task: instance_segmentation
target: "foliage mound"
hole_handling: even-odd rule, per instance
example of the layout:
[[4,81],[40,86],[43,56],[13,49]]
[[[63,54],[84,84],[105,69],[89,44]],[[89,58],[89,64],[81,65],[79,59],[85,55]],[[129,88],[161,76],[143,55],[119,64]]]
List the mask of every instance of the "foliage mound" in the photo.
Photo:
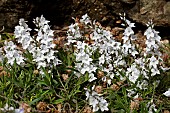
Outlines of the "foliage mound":
[[133,30],[135,24],[126,19],[124,14],[120,15],[120,17],[123,21],[122,26],[122,35],[118,37],[114,35],[115,31],[112,29],[102,27],[97,21],[91,21],[89,16],[86,14],[80,19],[74,18],[75,23],[70,25],[65,38],[66,42],[62,48],[55,42],[59,41],[59,38],[54,39],[54,31],[50,29],[49,22],[42,16],[32,20],[36,27],[33,31],[27,24],[24,19],[20,19],[19,25],[15,27],[14,35],[7,35],[8,39],[1,36],[0,61],[0,111],[4,112],[27,113],[31,112],[62,113],[98,113],[102,112],[123,113],[157,113],[170,110],[170,102],[167,97],[170,97],[170,84],[169,59],[170,46],[162,43],[158,31],[154,30],[154,25],[152,21],[147,23],[147,28],[143,36],[142,43],[140,42],[138,37]]

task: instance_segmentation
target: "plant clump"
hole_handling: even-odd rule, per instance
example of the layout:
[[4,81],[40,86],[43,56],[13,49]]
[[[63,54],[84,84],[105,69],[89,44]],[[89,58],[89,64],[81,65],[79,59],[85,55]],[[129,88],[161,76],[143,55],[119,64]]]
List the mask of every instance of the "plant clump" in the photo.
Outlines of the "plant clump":
[[[167,82],[163,83],[164,80],[169,77],[168,72],[170,68],[168,66],[165,62],[164,53],[161,49],[165,47],[161,42],[161,38],[155,29],[152,21],[147,23],[147,30],[145,31],[143,36],[144,40],[143,44],[138,43],[139,38],[133,30],[136,24],[125,18],[125,14],[120,14],[120,17],[123,22],[121,26],[125,27],[121,29],[122,33],[119,37],[115,36],[115,29],[107,28],[102,27],[100,23],[91,20],[89,16],[86,14],[80,19],[74,17],[75,23],[70,25],[66,33],[66,42],[61,48],[58,42],[55,44],[54,31],[50,29],[49,22],[42,16],[32,20],[36,27],[34,30],[30,29],[24,19],[20,19],[19,25],[15,27],[14,38],[5,40],[0,49],[0,72],[4,71],[7,75],[9,72],[9,76],[4,76],[5,74],[0,76],[0,99],[2,98],[2,103],[0,100],[1,111],[13,111],[17,113],[30,112],[62,112],[76,112],[90,113],[97,112],[125,112],[129,113],[134,112],[142,112],[155,113],[169,108],[165,106],[170,104],[168,103],[157,103],[158,100],[163,98],[170,97],[170,91],[168,86],[170,79]],[[163,85],[164,90],[160,89]],[[15,107],[7,107],[10,105]]]

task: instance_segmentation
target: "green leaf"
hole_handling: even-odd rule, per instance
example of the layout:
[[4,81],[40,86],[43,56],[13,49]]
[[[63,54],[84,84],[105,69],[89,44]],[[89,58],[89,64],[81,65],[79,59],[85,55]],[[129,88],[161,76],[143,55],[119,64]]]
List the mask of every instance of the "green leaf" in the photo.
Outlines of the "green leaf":
[[59,100],[55,100],[51,103],[55,104],[58,104],[64,102],[64,99],[57,99]]
[[48,90],[44,92],[40,95],[43,96],[51,91],[49,90]]
[[47,87],[47,84],[43,81],[38,81],[38,84],[41,85],[46,85]]
[[28,104],[31,105],[37,102],[43,98],[43,96],[40,97],[36,99],[35,99]]

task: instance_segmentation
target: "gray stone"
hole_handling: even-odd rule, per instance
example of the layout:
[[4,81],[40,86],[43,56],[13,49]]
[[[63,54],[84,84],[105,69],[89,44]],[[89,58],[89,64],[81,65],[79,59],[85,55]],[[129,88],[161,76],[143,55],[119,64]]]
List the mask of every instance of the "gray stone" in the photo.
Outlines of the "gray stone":
[[17,25],[20,18],[25,17],[27,20],[29,13],[29,9],[26,1],[22,0],[0,0],[0,30],[4,25],[5,31],[9,31],[10,32],[14,30],[14,26]]
[[64,25],[64,24],[68,25],[72,22],[71,19],[73,17],[80,17],[85,14],[87,13],[91,18],[107,24],[109,25],[113,25],[115,20],[119,18],[118,17],[119,13],[123,13],[125,12],[130,19],[135,21],[144,25],[145,24],[151,19],[155,22],[155,26],[162,26],[164,27],[169,26],[170,28],[170,1],[168,0],[0,0],[0,30],[4,25],[5,29],[5,30],[9,30],[13,31],[15,25],[19,24],[18,23],[19,18],[24,18],[29,21],[36,17],[41,15],[42,14],[49,20],[51,21],[50,25]]

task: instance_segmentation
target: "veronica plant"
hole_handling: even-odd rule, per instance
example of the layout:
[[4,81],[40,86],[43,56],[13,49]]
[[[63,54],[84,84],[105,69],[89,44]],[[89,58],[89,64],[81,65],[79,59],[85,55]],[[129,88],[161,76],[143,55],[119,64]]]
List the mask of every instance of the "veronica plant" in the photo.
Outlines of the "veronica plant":
[[[75,23],[70,25],[66,35],[67,42],[65,45],[66,51],[63,49],[57,57],[58,51],[53,43],[54,31],[50,29],[49,22],[43,16],[35,18],[33,22],[37,28],[33,30],[37,33],[31,36],[31,30],[24,19],[20,19],[18,27],[16,25],[14,33],[15,39],[11,41],[5,41],[4,46],[0,48],[0,62],[8,61],[6,63],[14,67],[10,69],[14,71],[9,71],[12,77],[12,81],[11,86],[14,92],[13,80],[15,85],[22,87],[21,92],[24,88],[23,96],[25,96],[26,92],[25,88],[29,90],[33,87],[42,89],[36,94],[31,94],[30,98],[39,97],[30,103],[32,104],[43,98],[44,95],[50,95],[50,102],[56,104],[64,102],[71,102],[75,108],[75,100],[81,100],[81,108],[84,104],[88,104],[91,107],[93,112],[102,111],[100,112],[116,110],[125,110],[125,112],[132,112],[141,107],[141,112],[148,111],[150,113],[158,111],[154,96],[156,89],[160,82],[161,72],[168,70],[162,59],[162,54],[159,49],[161,37],[157,34],[159,33],[153,29],[154,26],[151,20],[147,25],[148,29],[143,33],[146,39],[145,46],[141,49],[137,43],[138,38],[133,30],[136,24],[125,18],[125,14],[119,16],[124,22],[125,28],[121,38],[123,40],[118,42],[111,31],[101,26],[100,23],[91,20],[89,16],[85,13],[80,20],[75,18]],[[32,78],[32,76],[37,74],[44,75],[43,79],[38,77]],[[52,68],[63,62],[63,65],[58,66],[59,71]],[[169,97],[169,90],[162,94]],[[72,68],[69,71],[64,67],[68,65]],[[33,80],[37,86],[29,85]],[[27,64],[33,64],[33,66],[28,69]],[[16,64],[21,67],[17,70],[15,67]],[[140,106],[146,105],[146,110]],[[76,110],[79,107],[76,102]],[[87,98],[83,100],[78,97]],[[31,61],[30,59],[26,56],[31,56]],[[27,75],[30,79],[25,79]],[[20,82],[16,80],[22,78]],[[58,59],[59,57],[63,60],[62,61]],[[16,74],[21,73],[19,76]],[[129,108],[126,107],[130,104]],[[6,86],[6,81],[4,83]]]
[[[15,29],[14,33],[17,43],[21,44],[21,47],[22,51],[31,53],[33,58],[33,60],[36,64],[37,65],[37,69],[39,69],[42,67],[50,67],[55,66],[61,63],[61,62],[55,55],[58,51],[53,48],[55,48],[55,44],[53,44],[53,36],[54,38],[53,30],[51,30],[49,24],[48,26],[49,21],[45,20],[45,19],[42,15],[40,18],[38,17],[32,22],[35,24],[37,28],[35,30],[37,33],[37,35],[31,36],[30,34],[31,30],[26,23],[27,22],[23,19],[20,19],[19,24],[19,25],[15,27]],[[15,49],[17,46],[11,42],[6,42],[5,45],[5,49],[4,49],[6,53],[5,57],[7,57],[8,61],[9,64],[13,65],[15,59],[16,59],[16,63],[19,64],[25,62],[22,60],[26,60],[27,59],[20,56],[21,52],[17,53],[17,52]]]
[[[158,86],[160,80],[156,80],[153,82],[149,81],[156,75],[159,75],[162,70],[161,65],[163,61],[161,58],[161,53],[159,50],[161,37],[157,34],[159,33],[153,29],[153,23],[151,22],[147,23],[148,28],[144,34],[146,37],[146,47],[141,50],[138,47],[136,41],[138,37],[134,34],[133,28],[135,25],[125,18],[125,15],[121,15],[120,19],[124,20],[126,28],[125,28],[122,39],[124,41],[120,42],[115,40],[115,37],[113,37],[111,31],[105,29],[98,23],[90,20],[90,17],[86,14],[80,20],[76,20],[75,24],[70,25],[67,34],[68,43],[65,45],[72,45],[74,48],[74,54],[76,58],[75,67],[80,73],[75,73],[78,77],[83,75],[88,74],[89,78],[89,82],[93,83],[95,84],[97,80],[101,80],[100,79],[108,84],[107,88],[114,83],[114,79],[120,78],[118,80],[126,81],[132,87],[127,87],[126,90],[130,98],[135,97],[136,93],[141,91],[141,93],[137,96],[141,96],[143,90],[148,91],[148,86],[153,85],[155,86],[154,89]],[[108,110],[106,106],[103,108],[97,106],[98,102],[92,104],[91,100],[89,100],[89,105],[92,105],[93,111],[102,110]],[[86,89],[86,95],[88,99],[96,100],[91,96],[95,93],[93,91],[91,95],[89,92],[90,90]],[[98,77],[99,73],[97,72],[102,72],[102,76]],[[104,104],[107,105],[109,104]]]

